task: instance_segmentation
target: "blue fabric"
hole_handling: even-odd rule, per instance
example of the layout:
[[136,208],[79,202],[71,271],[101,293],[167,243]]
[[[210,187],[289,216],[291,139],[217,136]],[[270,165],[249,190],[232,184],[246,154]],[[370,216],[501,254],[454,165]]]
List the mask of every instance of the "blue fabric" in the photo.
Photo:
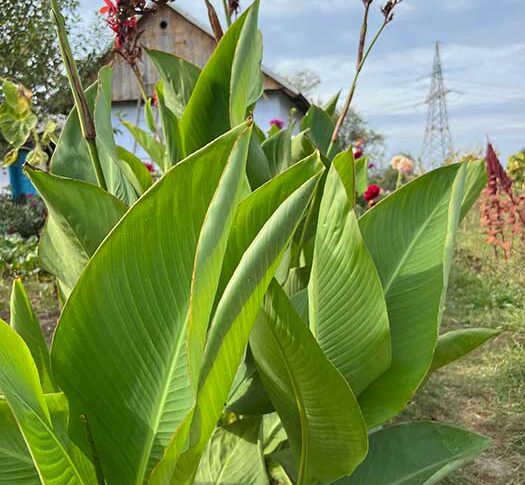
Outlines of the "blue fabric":
[[16,200],[24,196],[31,195],[35,195],[37,192],[35,188],[23,172],[23,166],[27,157],[28,151],[24,150],[20,150],[17,161],[8,168],[13,200]]

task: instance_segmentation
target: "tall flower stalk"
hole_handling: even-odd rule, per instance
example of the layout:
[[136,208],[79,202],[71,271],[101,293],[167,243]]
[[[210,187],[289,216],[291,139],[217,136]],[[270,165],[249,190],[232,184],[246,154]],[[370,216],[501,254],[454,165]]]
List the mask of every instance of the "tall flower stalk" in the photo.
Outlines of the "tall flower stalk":
[[61,52],[77,111],[83,136],[86,141],[88,149],[95,173],[98,185],[105,190],[107,190],[107,186],[101,164],[96,143],[96,131],[94,121],[88,105],[75,61],[70,46],[65,27],[65,19],[61,13],[56,0],[51,0],[51,4],[52,18],[56,26]]
[[356,72],[352,81],[349,92],[340,115],[338,119],[331,138],[329,153],[331,153],[339,137],[340,131],[349,112],[355,93],[360,75],[369,56],[387,26],[393,21],[395,9],[403,0],[390,0],[380,8],[384,19],[380,27],[367,48],[366,47],[370,9],[374,0],[362,0],[364,11],[362,24],[360,34],[356,65]]

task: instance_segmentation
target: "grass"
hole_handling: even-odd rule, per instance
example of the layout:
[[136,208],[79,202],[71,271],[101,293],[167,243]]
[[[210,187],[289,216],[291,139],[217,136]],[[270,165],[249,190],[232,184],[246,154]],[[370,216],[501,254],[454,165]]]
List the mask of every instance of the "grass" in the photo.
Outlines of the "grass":
[[492,438],[492,446],[475,462],[452,475],[445,483],[456,485],[469,484],[516,485],[525,483],[525,255],[514,255],[511,260],[496,259],[493,250],[485,244],[475,220],[471,219],[460,232],[456,260],[452,272],[442,332],[460,328],[479,327],[496,328],[504,331],[501,335],[467,357],[435,373],[417,395],[400,419],[431,419],[455,424]]
[[[446,480],[449,485],[517,485],[525,482],[525,256],[516,256],[511,260],[495,259],[493,250],[485,244],[476,221],[471,219],[461,231],[458,240],[458,250],[449,288],[447,306],[442,331],[467,327],[485,327],[501,329],[504,333],[466,358],[435,373],[399,419],[430,419],[456,424],[490,437],[492,441],[492,447],[473,464],[464,468]],[[25,283],[31,299],[48,335],[58,315],[54,284],[46,279],[33,277]],[[11,281],[0,281],[0,317],[7,319]]]

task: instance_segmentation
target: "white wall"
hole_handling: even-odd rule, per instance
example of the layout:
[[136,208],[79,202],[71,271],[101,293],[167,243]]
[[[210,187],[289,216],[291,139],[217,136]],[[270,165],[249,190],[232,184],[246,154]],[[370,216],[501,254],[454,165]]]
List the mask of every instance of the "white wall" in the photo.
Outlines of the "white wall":
[[[137,102],[128,102],[124,103],[114,103],[112,112],[113,124],[115,131],[115,137],[118,144],[131,151],[135,151],[136,155],[143,160],[149,160],[148,156],[140,146],[135,146],[133,138],[129,132],[120,121],[122,118],[127,120],[143,129],[147,129],[144,118],[143,106],[137,111]],[[290,113],[294,105],[291,99],[282,92],[272,91],[265,94],[256,107],[254,114],[255,121],[262,130],[266,132],[270,129],[270,121],[275,118],[283,120],[287,125],[289,121]],[[297,134],[299,130],[298,122],[294,130]]]

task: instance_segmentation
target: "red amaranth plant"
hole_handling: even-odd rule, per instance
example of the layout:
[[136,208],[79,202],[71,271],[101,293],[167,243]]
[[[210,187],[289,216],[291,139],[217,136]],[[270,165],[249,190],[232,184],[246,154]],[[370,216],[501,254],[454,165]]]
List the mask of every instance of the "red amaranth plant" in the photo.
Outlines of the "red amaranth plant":
[[487,236],[487,243],[493,246],[497,255],[499,250],[503,251],[505,259],[509,258],[513,249],[515,241],[518,240],[523,248],[525,244],[525,196],[513,193],[512,182],[499,160],[492,145],[489,142],[487,151],[486,164],[488,179],[488,183],[482,194],[480,202],[481,224]]

